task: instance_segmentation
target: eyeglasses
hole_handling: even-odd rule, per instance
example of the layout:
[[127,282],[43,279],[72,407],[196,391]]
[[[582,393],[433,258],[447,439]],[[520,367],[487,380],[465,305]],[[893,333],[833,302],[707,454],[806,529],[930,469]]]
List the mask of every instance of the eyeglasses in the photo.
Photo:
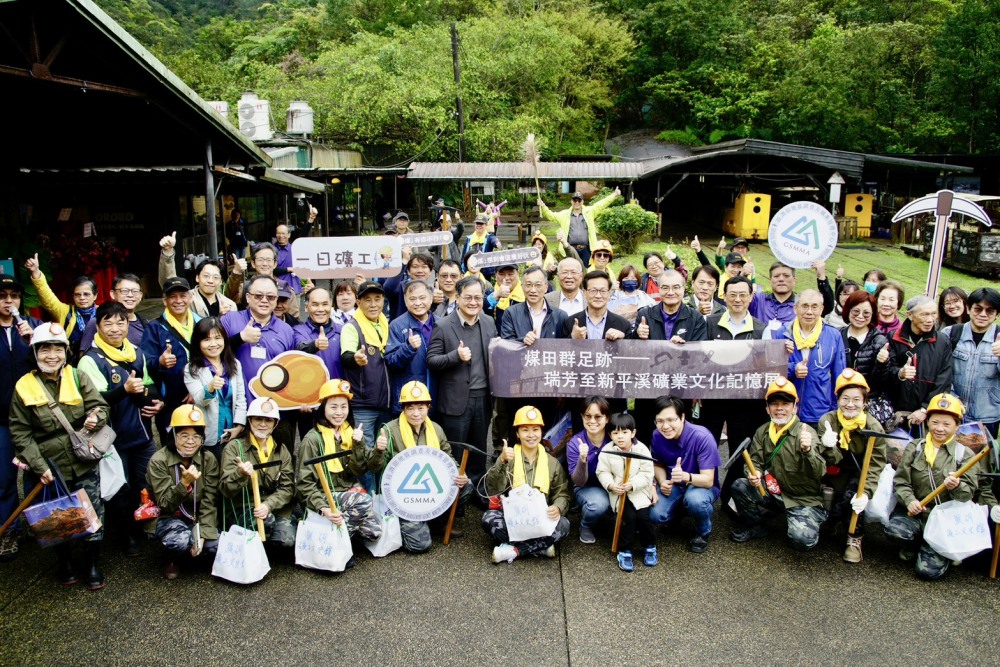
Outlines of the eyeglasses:
[[175,442],[183,444],[200,444],[203,440],[202,436],[196,434],[180,433],[175,436]]
[[525,289],[542,289],[545,287],[545,283],[537,282],[523,282],[522,285]]
[[269,294],[248,292],[247,296],[253,298],[258,301],[266,301],[271,303],[275,303],[279,297],[275,294]]
[[853,398],[843,397],[838,400],[841,405],[848,406],[855,405],[860,406],[864,405],[864,398]]
[[682,294],[684,290],[684,285],[661,285],[660,288],[663,291],[669,293],[677,292]]
[[592,254],[594,258],[610,258],[610,254],[606,252],[596,252]]
[[481,303],[485,300],[483,296],[478,296],[464,295],[460,297],[463,302],[468,303]]
[[255,257],[254,260],[255,263],[275,263],[275,259],[268,257]]
[[608,296],[611,290],[607,289],[602,289],[592,288],[587,290],[587,293],[591,296]]
[[849,314],[851,318],[852,317],[870,318],[872,315],[872,310],[864,310],[852,309]]
[[680,423],[681,419],[677,417],[673,417],[675,418],[657,419],[655,421],[655,426],[660,427],[670,424]]
[[974,304],[976,305],[971,306],[970,311],[973,313],[978,314],[982,313],[990,317],[995,316],[997,311],[992,308],[983,306],[979,304]]
[[123,289],[117,288],[113,291],[119,292],[117,293],[128,296],[129,295],[142,295],[142,288],[135,289],[125,288]]
[[606,418],[606,415],[602,414],[592,415],[594,414],[583,414],[583,421],[591,421],[596,422]]
[[734,301],[739,300],[745,300],[750,298],[750,293],[739,293],[727,292],[726,297]]

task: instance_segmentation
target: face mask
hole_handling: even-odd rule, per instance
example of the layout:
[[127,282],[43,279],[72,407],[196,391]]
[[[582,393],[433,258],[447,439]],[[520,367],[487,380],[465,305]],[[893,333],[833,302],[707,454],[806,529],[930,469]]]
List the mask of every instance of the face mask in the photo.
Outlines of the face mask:
[[878,282],[867,282],[867,280],[864,284],[865,291],[869,293],[874,295],[875,292],[878,286]]
[[623,280],[621,284],[624,291],[629,293],[634,291],[638,289],[639,284],[639,280]]

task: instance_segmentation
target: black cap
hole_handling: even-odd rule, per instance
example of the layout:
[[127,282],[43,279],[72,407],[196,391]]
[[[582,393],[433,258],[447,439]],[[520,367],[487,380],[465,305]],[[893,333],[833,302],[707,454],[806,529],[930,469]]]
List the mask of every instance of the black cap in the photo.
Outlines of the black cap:
[[738,237],[733,240],[732,247],[734,248],[740,245],[746,246],[748,249],[749,247],[748,241],[744,238]]
[[475,216],[474,220],[474,224],[484,224],[484,225],[488,223],[488,216],[482,213],[480,213]]
[[384,295],[385,291],[382,285],[375,281],[366,281],[359,286],[357,295],[359,299],[369,292],[373,291]]
[[731,252],[726,255],[725,262],[726,265],[738,263],[745,264],[747,259],[739,253]]
[[571,199],[572,200],[583,200],[583,196],[581,192],[577,191],[572,194]]
[[277,295],[279,299],[290,299],[294,297],[294,293],[289,286],[285,285],[280,285],[278,291]]
[[10,275],[6,274],[0,274],[0,289],[10,289],[18,291],[19,293],[23,293],[23,286],[17,279]]
[[497,267],[496,271],[499,272],[509,269],[512,270],[517,271],[517,266],[514,264],[505,264],[498,267]]
[[404,219],[409,220],[409,217],[407,213],[403,211],[399,211],[392,219],[393,223],[400,219]]
[[166,295],[173,291],[182,290],[186,292],[191,290],[189,282],[185,278],[177,276],[169,278],[163,283],[162,290],[163,294]]

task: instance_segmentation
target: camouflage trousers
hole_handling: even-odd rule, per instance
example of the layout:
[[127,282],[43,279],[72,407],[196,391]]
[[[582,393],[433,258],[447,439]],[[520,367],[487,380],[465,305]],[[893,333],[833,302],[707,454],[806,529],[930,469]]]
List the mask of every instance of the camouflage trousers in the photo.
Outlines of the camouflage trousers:
[[[157,519],[154,536],[168,552],[175,554],[183,554],[189,552],[193,544],[193,523],[179,517],[161,518]],[[218,544],[218,539],[205,539],[202,554],[214,557]]]
[[787,537],[795,548],[801,550],[810,550],[818,544],[820,527],[828,517],[827,511],[822,506],[804,506],[785,508],[780,498],[769,494],[761,498],[759,491],[749,483],[748,479],[739,479],[732,485],[732,497],[736,504],[741,521],[746,525],[755,525],[763,520],[763,511],[767,510],[774,513],[785,513],[787,522]]
[[888,524],[885,528],[885,535],[892,541],[902,545],[904,549],[909,549],[917,552],[915,570],[918,577],[927,580],[935,580],[941,577],[947,572],[951,561],[933,550],[930,546],[923,542],[922,536],[924,527],[924,522],[918,518],[909,516],[903,511],[892,515]]
[[[270,513],[264,521],[264,529],[267,542],[289,548],[294,548],[296,537],[296,528],[293,524],[291,516],[283,517]],[[242,505],[235,508],[237,514],[234,522],[247,530],[256,531],[257,527],[256,519],[253,515],[253,506]]]
[[[334,492],[333,497],[340,511],[344,516],[344,520],[349,534],[352,538],[359,534],[364,540],[376,540],[381,536],[382,524],[380,517],[375,512],[372,496],[367,493],[352,489],[344,492]],[[294,531],[291,542],[294,546]]]
[[[544,551],[566,537],[570,531],[570,521],[565,517],[561,517],[552,535],[544,537],[512,543],[516,547],[521,557],[541,556]],[[485,531],[493,537],[493,539],[501,543],[510,543],[507,528],[502,510],[487,510],[483,515],[481,523]]]
[[[77,476],[69,476],[65,477],[69,492],[72,493],[79,489],[83,489],[87,494],[99,520],[102,524],[102,528],[92,535],[86,537],[81,541],[92,542],[102,542],[104,531],[103,526],[105,519],[104,502],[101,497],[99,468],[96,462],[92,469]],[[23,483],[26,494],[38,484],[39,478],[29,470],[24,472]],[[48,491],[51,497],[53,488],[50,484]]]

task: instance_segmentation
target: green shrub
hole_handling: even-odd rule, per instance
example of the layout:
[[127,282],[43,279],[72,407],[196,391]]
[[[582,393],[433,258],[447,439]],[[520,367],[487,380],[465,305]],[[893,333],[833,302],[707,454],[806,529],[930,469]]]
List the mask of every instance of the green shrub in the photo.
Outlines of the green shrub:
[[664,143],[675,144],[692,147],[702,146],[703,142],[694,134],[687,130],[664,130],[656,136],[656,140]]
[[598,236],[609,240],[615,248],[615,255],[619,256],[633,253],[638,245],[648,239],[655,232],[658,220],[656,214],[645,210],[637,204],[630,203],[622,206],[613,206],[602,212],[597,218]]

